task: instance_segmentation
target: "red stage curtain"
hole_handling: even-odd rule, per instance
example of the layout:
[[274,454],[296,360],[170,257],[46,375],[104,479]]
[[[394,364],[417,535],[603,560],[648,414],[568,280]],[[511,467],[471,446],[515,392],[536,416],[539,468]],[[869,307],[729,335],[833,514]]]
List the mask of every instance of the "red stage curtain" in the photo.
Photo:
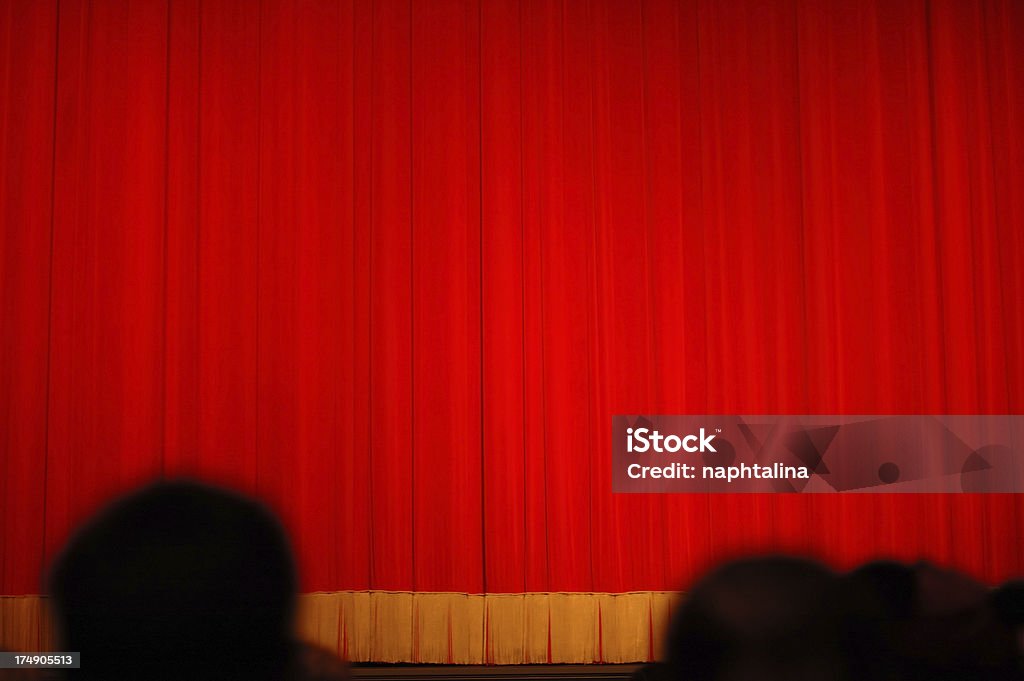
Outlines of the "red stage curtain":
[[615,413],[1021,413],[1024,401],[1024,4],[1013,0],[623,0],[203,1],[11,0],[0,5],[0,594],[37,593],[41,574],[73,526],[111,495],[157,475],[192,474],[254,492],[279,508],[294,536],[306,591],[611,592],[675,589],[711,563],[743,551],[780,550],[815,554],[841,567],[875,556],[927,557],[995,581],[1024,569],[1024,505],[1018,496],[612,496],[610,489],[610,422]]

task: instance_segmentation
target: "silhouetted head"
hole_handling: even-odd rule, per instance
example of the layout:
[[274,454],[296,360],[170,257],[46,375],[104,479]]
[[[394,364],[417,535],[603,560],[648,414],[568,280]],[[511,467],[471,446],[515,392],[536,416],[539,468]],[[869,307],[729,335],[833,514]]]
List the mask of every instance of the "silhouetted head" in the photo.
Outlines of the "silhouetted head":
[[895,561],[874,561],[863,565],[840,577],[837,582],[834,600],[836,611],[842,622],[839,634],[840,643],[852,676],[866,681],[905,678],[907,661],[898,643],[902,633],[912,627],[918,610],[916,603],[917,595],[916,578],[911,568]]
[[915,579],[915,617],[911,626],[899,640],[902,650],[912,665],[912,672],[904,676],[915,681],[958,681],[962,679],[1001,681],[1020,678],[1013,630],[1000,621],[999,614],[991,601],[991,591],[984,585],[960,573],[923,562],[912,566]]
[[1024,580],[1017,579],[1008,581],[1001,585],[991,592],[990,599],[1001,620],[1015,627],[1024,626]]
[[836,642],[836,624],[829,601],[836,580],[829,570],[815,562],[785,557],[767,557],[732,562],[713,571],[686,594],[672,624],[669,641],[669,663],[675,678],[688,681],[786,679],[844,679],[844,669]]
[[62,638],[62,648],[82,653],[82,669],[77,677],[110,679],[279,679],[288,662],[296,585],[295,570],[285,534],[275,517],[263,506],[239,495],[193,482],[158,482],[113,503],[85,525],[65,548],[52,570],[50,585]]
[[994,590],[990,596],[990,600],[997,619],[1010,634],[1013,639],[1014,647],[1017,659],[1017,668],[1024,671],[1024,626],[1024,580],[1010,580]]
[[867,564],[840,578],[836,601],[842,619],[841,640],[852,672],[857,679],[893,681],[998,680],[1019,678],[1014,654],[1012,630],[999,621],[996,609],[990,606],[990,592],[981,584],[961,574],[925,563],[910,566],[888,561],[880,561]]

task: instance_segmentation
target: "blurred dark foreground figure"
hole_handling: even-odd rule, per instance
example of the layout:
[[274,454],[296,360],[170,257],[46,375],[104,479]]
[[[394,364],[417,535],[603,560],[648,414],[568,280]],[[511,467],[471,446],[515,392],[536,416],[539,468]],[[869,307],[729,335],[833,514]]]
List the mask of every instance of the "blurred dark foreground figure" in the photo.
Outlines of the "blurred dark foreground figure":
[[1021,662],[1024,657],[1024,580],[1012,580],[1005,583],[993,592],[990,598],[990,602],[998,620],[1009,632],[1013,640],[1014,647],[1018,657],[1018,666],[1021,666]]
[[295,568],[285,533],[274,515],[261,504],[236,494],[192,481],[159,482],[115,502],[90,521],[68,544],[52,569],[50,584],[63,649],[82,653],[82,668],[72,673],[77,678],[112,681],[236,679],[250,681],[277,681],[305,677],[298,665],[309,659],[323,659],[325,654],[293,642],[292,631],[297,586]]
[[1019,635],[1024,591],[1009,584],[993,592],[965,576],[924,563],[908,566],[893,562],[874,562],[839,577],[815,562],[792,558],[772,557],[740,560],[714,570],[688,593],[670,628],[668,665],[662,672],[676,681],[773,681],[811,679],[853,681],[1013,681],[1021,678]]
[[828,569],[814,562],[784,557],[769,557],[735,561],[714,570],[687,593],[670,629],[668,649],[670,674],[678,681],[712,681],[811,680],[848,679],[838,643],[838,623],[828,598],[834,591],[836,577]]
[[851,666],[859,679],[895,679],[910,681],[957,681],[961,679],[1008,681],[1022,678],[1015,629],[1001,614],[998,598],[1003,589],[991,591],[983,585],[959,573],[922,562],[912,566],[886,561],[878,561],[863,565],[842,578],[835,605],[843,617],[843,645]]

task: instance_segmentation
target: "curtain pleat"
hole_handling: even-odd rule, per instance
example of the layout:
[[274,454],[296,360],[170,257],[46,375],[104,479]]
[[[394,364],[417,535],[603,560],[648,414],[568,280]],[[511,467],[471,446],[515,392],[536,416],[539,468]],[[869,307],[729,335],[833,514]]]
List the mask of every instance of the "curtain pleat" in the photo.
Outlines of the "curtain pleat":
[[308,634],[356,660],[636,660],[655,656],[668,605],[614,594],[671,592],[723,559],[757,551],[812,555],[842,569],[873,557],[926,558],[994,583],[1024,570],[1024,506],[1019,495],[611,495],[610,421],[617,413],[1020,413],[1024,380],[1024,52],[1024,5],[1013,0],[642,0],[170,0],[129,3],[13,0],[0,6],[0,431],[0,592],[14,597],[44,591],[45,570],[76,525],[112,496],[153,477],[194,476],[254,493],[280,512],[295,544],[304,593],[318,592]]

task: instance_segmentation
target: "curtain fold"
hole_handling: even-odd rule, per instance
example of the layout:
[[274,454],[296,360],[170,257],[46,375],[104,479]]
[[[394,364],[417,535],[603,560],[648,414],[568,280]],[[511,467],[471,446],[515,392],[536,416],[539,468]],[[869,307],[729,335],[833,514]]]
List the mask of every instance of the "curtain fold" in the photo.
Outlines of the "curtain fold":
[[[610,421],[616,413],[1020,413],[1024,394],[1024,42],[1024,4],[1010,0],[642,0],[181,0],[132,2],[13,0],[0,7],[0,510],[0,594],[39,594],[44,570],[75,525],[113,495],[156,476],[192,475],[254,493],[278,509],[293,537],[305,591],[481,594],[668,592],[724,558],[755,551],[796,551],[844,568],[872,557],[927,558],[994,582],[1024,569],[1024,507],[1018,495],[630,496],[610,492]],[[498,635],[465,643],[487,660],[533,612],[502,596],[471,597],[451,622],[483,617]],[[434,630],[447,607],[424,596],[381,607],[417,609],[409,625]],[[322,625],[356,659],[374,659],[343,619]],[[616,609],[600,598],[585,603],[605,631],[629,636]],[[387,655],[440,657],[409,633]]]

